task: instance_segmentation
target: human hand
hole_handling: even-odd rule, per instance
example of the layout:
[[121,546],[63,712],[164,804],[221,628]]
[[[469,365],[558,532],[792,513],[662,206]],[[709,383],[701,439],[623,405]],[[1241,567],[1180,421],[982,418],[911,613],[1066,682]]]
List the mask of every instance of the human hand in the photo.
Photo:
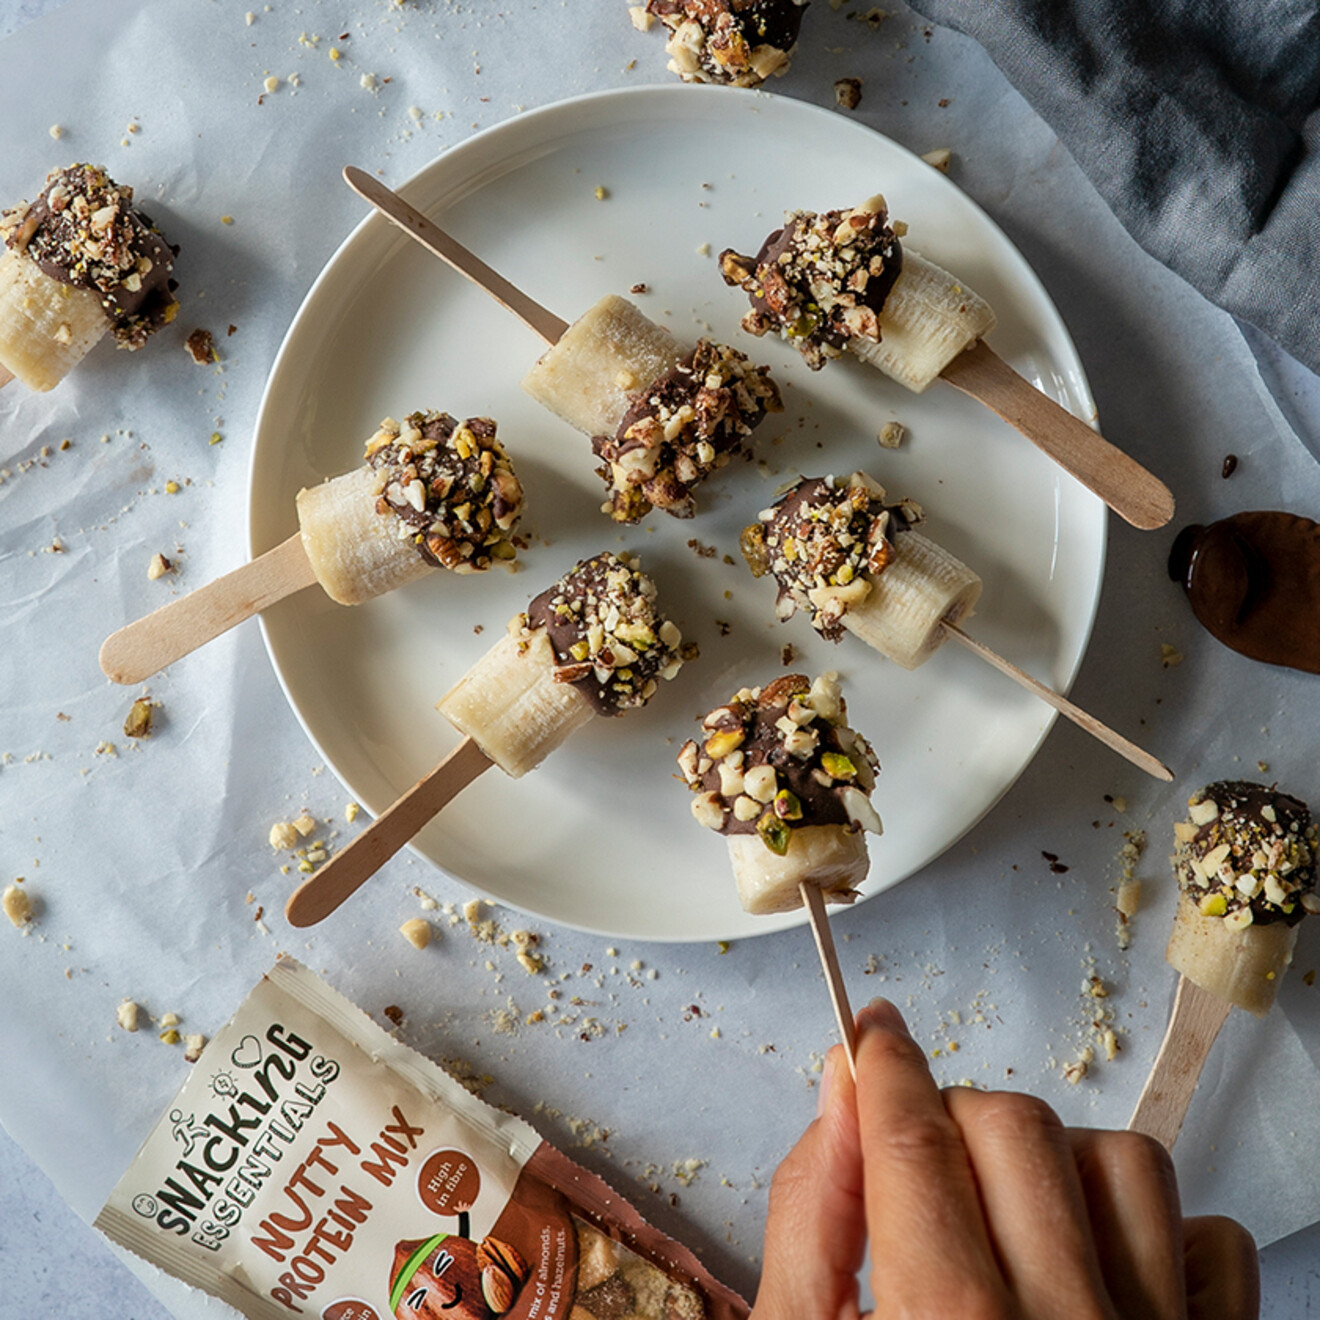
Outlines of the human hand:
[[1172,1161],[1158,1142],[1137,1133],[1065,1128],[1046,1103],[1025,1094],[936,1087],[924,1054],[891,1004],[879,1000],[859,1013],[856,1085],[839,1046],[827,1058],[817,1118],[781,1164],[771,1186],[762,1280],[751,1320],[857,1320],[859,1309],[857,1276],[870,1238],[875,1320],[1253,1320],[1259,1314],[1259,1278],[1254,1242],[1241,1226],[1225,1217],[1182,1218]]

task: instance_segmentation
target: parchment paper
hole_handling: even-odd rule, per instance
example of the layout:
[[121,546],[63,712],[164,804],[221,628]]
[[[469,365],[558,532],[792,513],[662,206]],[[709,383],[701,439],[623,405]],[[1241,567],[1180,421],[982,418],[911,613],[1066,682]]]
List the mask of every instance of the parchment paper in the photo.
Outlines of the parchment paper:
[[[114,1023],[125,996],[206,1034],[224,1021],[281,949],[292,951],[371,1012],[401,1006],[408,1043],[485,1079],[489,1098],[513,1106],[631,1196],[662,1227],[693,1244],[730,1284],[753,1289],[768,1176],[813,1112],[815,1069],[833,1036],[826,994],[804,929],[719,948],[620,945],[539,923],[548,974],[529,978],[505,946],[484,944],[436,910],[437,942],[418,954],[395,931],[420,910],[415,885],[448,904],[471,897],[460,884],[401,856],[358,902],[312,933],[291,932],[278,913],[293,882],[265,841],[271,823],[308,808],[344,840],[346,794],[316,758],[276,685],[254,623],[232,632],[146,685],[160,705],[154,736],[134,745],[120,730],[135,692],[113,687],[96,667],[99,642],[122,623],[244,561],[248,441],[266,374],[294,310],[329,254],[363,212],[337,175],[348,161],[379,169],[394,184],[479,127],[578,92],[666,79],[659,34],[638,34],[616,0],[486,5],[283,2],[248,10],[227,0],[76,0],[0,44],[8,100],[1,185],[6,201],[34,195],[48,167],[79,158],[107,163],[181,249],[179,321],[136,357],[103,345],[53,394],[0,393],[0,617],[4,618],[0,857],[5,883],[22,874],[39,912],[29,937],[1,930],[0,1120],[90,1220],[188,1067],[152,1025],[131,1036]],[[1175,978],[1161,958],[1174,898],[1165,857],[1186,794],[1209,778],[1256,774],[1319,802],[1320,703],[1314,678],[1251,664],[1205,637],[1163,570],[1175,528],[1245,508],[1320,508],[1320,472],[1267,390],[1235,325],[1135,248],[1046,129],[965,42],[898,13],[876,27],[817,3],[783,94],[831,104],[835,77],[863,78],[862,118],[918,152],[951,146],[954,175],[1028,254],[1076,336],[1108,435],[1171,482],[1180,516],[1164,533],[1136,533],[1115,520],[1102,611],[1074,699],[1155,751],[1180,772],[1172,789],[1150,782],[1070,726],[1057,727],[1034,764],[986,821],[923,874],[834,921],[853,999],[886,993],[907,1013],[943,1081],[1034,1089],[1070,1122],[1123,1126],[1163,1033]],[[1296,966],[1265,1023],[1233,1016],[1214,1051],[1177,1152],[1186,1207],[1238,1216],[1264,1244],[1320,1219],[1320,1134],[1307,1119],[1320,1097],[1320,1000],[1301,975],[1320,962],[1320,930],[1303,929]],[[1131,954],[1118,952],[1110,903],[1125,830],[1150,833]],[[1062,1070],[1093,1037],[1089,975],[1104,979],[1123,1051],[1071,1086]],[[135,1265],[179,1316],[219,1309]],[[216,334],[220,365],[193,366],[181,342],[198,325]],[[883,187],[884,180],[840,180],[840,204]],[[160,551],[180,571],[149,582],[146,565]],[[1226,452],[1241,460],[1231,481],[1219,476]],[[1164,669],[1161,642],[1186,658]]]

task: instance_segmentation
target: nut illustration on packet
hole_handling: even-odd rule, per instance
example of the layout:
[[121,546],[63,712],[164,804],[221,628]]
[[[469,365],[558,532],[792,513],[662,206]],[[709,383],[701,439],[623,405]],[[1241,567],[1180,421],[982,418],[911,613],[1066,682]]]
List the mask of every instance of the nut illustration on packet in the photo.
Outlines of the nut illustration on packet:
[[394,1038],[295,960],[282,957],[211,1043],[98,1215],[95,1226],[129,1250],[257,1320],[296,1315],[331,1320],[614,1320],[746,1320],[747,1304],[708,1273],[691,1252],[653,1228],[609,1186],[540,1139],[530,1125],[479,1100],[434,1064]]

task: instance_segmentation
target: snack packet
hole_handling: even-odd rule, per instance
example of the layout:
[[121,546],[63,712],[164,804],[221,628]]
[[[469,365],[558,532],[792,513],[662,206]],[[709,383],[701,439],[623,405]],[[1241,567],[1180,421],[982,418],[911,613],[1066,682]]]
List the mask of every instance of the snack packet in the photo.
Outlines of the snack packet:
[[649,1225],[602,1181],[543,1141],[527,1123],[481,1102],[430,1060],[398,1041],[300,964],[283,956],[213,1040],[94,1221],[113,1240],[171,1274],[224,1300],[252,1320],[307,1316],[332,1320],[746,1320],[747,1304],[712,1277],[690,1252]]

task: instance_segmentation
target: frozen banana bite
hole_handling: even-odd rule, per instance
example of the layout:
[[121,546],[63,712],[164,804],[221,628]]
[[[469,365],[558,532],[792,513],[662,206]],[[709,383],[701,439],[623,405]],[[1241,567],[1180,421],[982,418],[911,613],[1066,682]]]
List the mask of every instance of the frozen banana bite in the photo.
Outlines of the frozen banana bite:
[[669,33],[664,51],[671,57],[667,68],[685,81],[754,87],[769,77],[785,74],[797,43],[802,17],[809,0],[648,0],[631,8],[637,27],[648,29],[655,18],[659,18]]
[[1305,803],[1275,788],[1244,781],[1219,781],[1208,785],[1190,797],[1188,817],[1175,825],[1174,868],[1181,892],[1166,958],[1181,974],[1204,989],[1261,1017],[1274,1002],[1280,977],[1291,961],[1299,921],[1320,909],[1320,896],[1316,891],[1317,828]]
[[660,681],[674,678],[681,667],[681,632],[656,607],[657,589],[636,560],[606,552],[580,562],[510,621],[506,634],[437,705],[440,712],[512,778],[531,770],[595,715],[615,716],[646,704],[656,693]]
[[684,780],[693,794],[692,813],[699,823],[726,836],[740,902],[746,911],[758,915],[802,907],[801,884],[817,885],[829,903],[853,903],[869,866],[864,831],[881,834],[881,821],[870,801],[879,765],[867,740],[847,725],[846,709],[835,674],[825,673],[814,681],[802,675],[785,675],[762,687],[745,688],[704,717],[701,736],[684,744],[677,759]]
[[910,670],[925,662],[945,641],[944,622],[956,623],[970,614],[981,593],[981,578],[958,559],[915,529],[925,520],[921,507],[909,499],[890,503],[883,487],[860,471],[845,478],[801,478],[741,534],[741,550],[754,576],[772,575],[778,585],[777,614],[782,621],[802,609],[822,636],[837,642],[847,630],[890,659]]
[[107,332],[121,348],[136,350],[178,313],[173,274],[175,252],[147,217],[133,206],[133,189],[112,179],[103,167],[79,163],[50,173],[38,198],[3,212],[0,224],[0,369],[34,391],[52,390]]

